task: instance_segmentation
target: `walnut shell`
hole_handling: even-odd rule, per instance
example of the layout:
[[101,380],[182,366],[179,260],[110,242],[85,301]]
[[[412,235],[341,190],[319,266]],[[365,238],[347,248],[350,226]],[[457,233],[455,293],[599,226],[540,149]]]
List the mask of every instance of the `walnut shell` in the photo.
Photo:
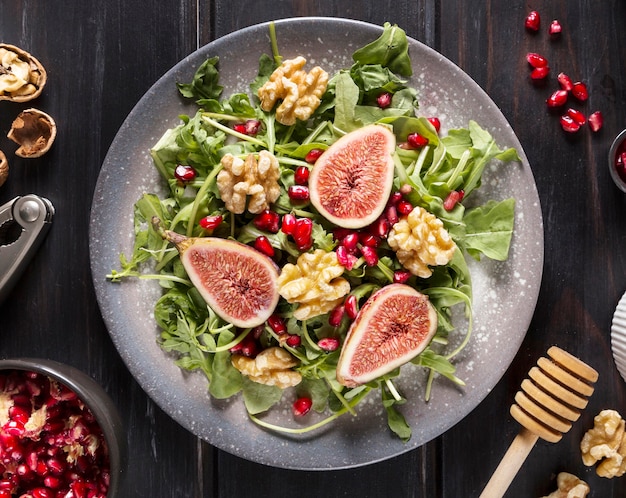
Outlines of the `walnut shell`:
[[34,158],[39,157],[46,153],[50,148],[56,137],[56,125],[52,117],[45,113],[36,109],[31,108],[23,111],[14,120],[7,136],[21,147],[16,150],[15,154],[24,158]]
[[8,177],[9,171],[9,169],[8,162],[4,153],[0,150],[0,186],[2,186],[6,181]]
[[[34,99],[40,95],[47,81],[47,74],[45,69],[38,59],[18,47],[8,44],[0,43],[0,100],[8,100],[14,102],[26,102]],[[23,84],[13,81],[18,87],[12,86],[10,90],[3,88],[3,83],[8,84],[7,77],[16,75],[13,66],[15,62],[5,61],[1,54],[11,53],[17,55],[17,61],[28,64],[25,76],[23,73],[13,80],[22,80]]]

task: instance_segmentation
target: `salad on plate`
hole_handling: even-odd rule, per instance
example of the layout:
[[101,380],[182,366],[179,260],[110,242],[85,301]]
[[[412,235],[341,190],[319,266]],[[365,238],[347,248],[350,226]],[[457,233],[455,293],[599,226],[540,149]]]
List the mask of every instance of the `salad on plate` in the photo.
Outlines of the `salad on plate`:
[[[445,130],[438,117],[421,114],[418,91],[406,84],[412,69],[405,31],[386,22],[380,37],[352,53],[353,65],[331,73],[319,66],[308,69],[305,57],[282,59],[273,26],[270,22],[271,55],[261,55],[257,77],[249,83],[249,92],[226,93],[219,80],[219,58],[209,58],[198,68],[191,82],[176,84],[183,97],[198,103],[195,115],[180,115],[180,124],[166,131],[151,150],[153,162],[164,182],[165,192],[146,193],[136,202],[134,212],[135,243],[131,255],[120,254],[120,266],[107,276],[114,283],[130,278],[156,279],[164,291],[154,306],[154,316],[161,333],[156,340],[183,370],[200,371],[207,377],[209,394],[218,400],[240,395],[251,420],[270,430],[295,434],[312,431],[345,414],[356,414],[358,403],[378,392],[391,431],[405,442],[411,438],[411,429],[402,413],[403,395],[396,381],[407,363],[429,372],[424,399],[429,400],[433,379],[439,375],[462,387],[464,381],[455,375],[454,359],[470,341],[472,326],[472,284],[466,258],[506,261],[513,235],[515,199],[472,203],[487,165],[503,166],[520,160],[514,148],[501,149],[488,131],[471,119],[465,128]],[[277,424],[266,421],[264,414],[288,398],[297,424]],[[324,415],[309,424],[302,422],[311,410]],[[460,327],[454,309],[460,308],[465,316]]]

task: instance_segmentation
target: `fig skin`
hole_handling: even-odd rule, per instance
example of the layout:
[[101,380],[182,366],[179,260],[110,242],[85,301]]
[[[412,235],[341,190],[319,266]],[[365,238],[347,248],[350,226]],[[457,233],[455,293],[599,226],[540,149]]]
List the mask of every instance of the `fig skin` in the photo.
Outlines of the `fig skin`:
[[353,229],[365,227],[375,221],[382,213],[388,201],[393,185],[395,167],[393,157],[396,145],[395,135],[387,126],[372,124],[348,133],[335,142],[318,158],[313,167],[309,179],[310,200],[313,205],[324,218],[340,227]]
[[[382,288],[370,296],[351,325],[344,343],[337,366],[336,375],[338,382],[347,387],[356,387],[367,383],[401,366],[415,357],[425,349],[435,334],[438,326],[437,312],[427,296],[405,284],[392,284]],[[396,349],[391,348],[395,343]]]
[[233,240],[211,237],[186,237],[170,230],[158,230],[161,235],[176,246],[180,254],[181,261],[191,281],[213,311],[225,320],[240,328],[251,328],[263,324],[273,313],[278,303],[279,297],[277,280],[280,271],[271,259],[249,246]]

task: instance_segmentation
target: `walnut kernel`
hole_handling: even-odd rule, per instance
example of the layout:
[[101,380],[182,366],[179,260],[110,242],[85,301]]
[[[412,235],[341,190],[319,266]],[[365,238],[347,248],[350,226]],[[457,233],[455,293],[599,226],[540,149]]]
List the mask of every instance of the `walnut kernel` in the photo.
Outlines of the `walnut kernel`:
[[233,355],[231,359],[233,366],[252,381],[263,384],[277,386],[283,389],[294,386],[300,383],[302,379],[301,374],[291,369],[297,365],[298,361],[287,351],[279,347],[270,347],[260,352],[255,358],[251,358],[240,355]]
[[9,173],[9,167],[8,162],[5,155],[1,150],[0,152],[0,186],[2,186],[6,181],[8,177]]
[[328,252],[318,249],[312,252],[301,254],[295,264],[285,264],[278,279],[279,292],[288,302],[300,304],[294,312],[294,316],[299,320],[305,320],[328,312],[343,300],[344,296],[350,292],[350,283],[342,277],[344,269],[339,263],[335,252]]
[[15,102],[25,102],[33,99],[40,95],[45,85],[47,78],[46,72],[44,68],[38,60],[27,52],[15,46],[0,43],[0,100],[9,100]]
[[588,466],[592,466],[597,462],[596,472],[599,476],[610,478],[622,476],[626,471],[626,450],[625,423],[620,414],[614,410],[604,410],[594,417],[594,427],[586,432],[581,441],[580,445],[583,463]]
[[400,263],[414,275],[427,279],[432,273],[430,266],[446,265],[452,258],[456,249],[456,245],[443,225],[441,220],[421,207],[417,206],[408,215],[401,218],[398,222],[394,224],[388,235],[389,246],[395,251]]
[[237,214],[241,214],[247,209],[250,213],[257,214],[270,207],[270,204],[276,201],[280,194],[280,187],[278,181],[280,173],[278,161],[269,151],[263,150],[258,153],[258,161],[254,154],[249,154],[244,160],[229,153],[224,156],[221,161],[223,168],[217,175],[217,184],[221,198],[230,212]]
[[557,485],[558,489],[543,498],[585,498],[590,491],[590,489],[586,482],[583,481],[574,475],[566,472],[560,472],[557,477]]
[[328,83],[328,73],[318,66],[312,68],[308,74],[302,69],[306,63],[306,58],[299,56],[293,59],[285,60],[272,74],[269,79],[258,91],[258,95],[261,101],[261,108],[267,112],[271,111],[278,100],[283,100],[276,110],[276,118],[278,122],[288,126],[293,125],[297,119],[304,121],[308,119],[319,106],[321,97],[325,91]]

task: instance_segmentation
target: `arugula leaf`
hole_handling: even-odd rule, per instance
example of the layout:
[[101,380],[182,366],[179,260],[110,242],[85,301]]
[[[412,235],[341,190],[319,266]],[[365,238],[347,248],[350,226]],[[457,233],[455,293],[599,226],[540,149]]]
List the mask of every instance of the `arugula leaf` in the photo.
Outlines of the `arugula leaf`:
[[244,376],[242,390],[244,403],[248,412],[253,415],[267,411],[273,406],[280,401],[283,393],[282,389],[276,386],[271,386],[258,383],[250,380]]
[[507,260],[513,231],[515,200],[511,198],[500,202],[490,201],[483,205],[468,211],[464,218],[465,230],[464,245],[469,254],[479,260],[481,253],[494,260],[502,261]]
[[193,98],[197,100],[208,99],[219,99],[224,88],[219,83],[219,73],[217,66],[219,59],[217,56],[208,59],[198,68],[194,75],[191,83],[177,83],[177,88],[182,95],[187,98]]
[[353,55],[354,60],[363,64],[379,64],[388,68],[395,73],[405,76],[412,76],[412,69],[408,52],[408,42],[405,31],[398,27],[396,24],[392,25],[386,21],[383,26],[383,32],[380,37],[369,44],[355,51]]

